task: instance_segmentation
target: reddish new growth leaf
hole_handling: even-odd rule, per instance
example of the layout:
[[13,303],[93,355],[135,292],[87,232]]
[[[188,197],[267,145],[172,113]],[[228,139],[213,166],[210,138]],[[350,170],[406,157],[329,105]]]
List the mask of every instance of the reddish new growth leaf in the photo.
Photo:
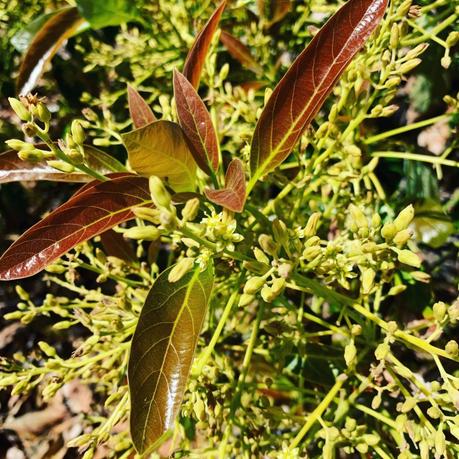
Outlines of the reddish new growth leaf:
[[16,241],[9,248],[0,259],[0,280],[14,280],[34,275],[43,269],[49,264],[77,245],[123,222],[135,217],[132,211],[133,207],[144,206],[153,206],[148,188],[148,179],[138,176],[122,174],[123,175],[105,182],[95,182],[85,185],[84,189],[27,231]]
[[128,96],[128,102],[130,115],[135,129],[140,128],[149,124],[157,120],[153,112],[150,107],[141,95],[132,87],[129,84],[127,88]]
[[[70,173],[66,173],[53,168],[47,164],[46,160],[33,162],[21,160],[18,156],[18,152],[14,150],[9,150],[0,154],[0,183],[6,183],[16,181],[38,181],[42,180],[66,182],[88,182],[94,179],[90,176],[77,170]],[[104,152],[86,144],[84,148],[87,165],[92,169],[104,175],[114,172],[127,170],[118,160]],[[34,145],[39,149],[47,149],[46,145],[42,143]]]
[[231,56],[238,61],[244,66],[258,74],[262,73],[262,68],[255,60],[251,54],[250,50],[243,43],[226,31],[222,30],[220,37],[220,40],[225,47],[228,51]]
[[225,178],[225,188],[221,190],[205,190],[205,194],[209,200],[234,212],[242,212],[245,203],[246,193],[246,187],[245,176],[242,162],[238,159],[233,159],[228,167]]
[[355,55],[362,47],[381,19],[387,6],[388,0],[349,0],[325,25],[314,38],[306,49],[300,54],[274,90],[258,122],[253,136],[251,150],[251,180],[249,184],[249,191],[258,179],[282,163],[291,152],[299,138],[322,105],[339,77]]
[[190,82],[178,71],[174,71],[174,92],[179,122],[182,128],[186,142],[196,162],[202,170],[209,174],[218,170],[219,160],[218,141],[210,115],[204,103]]
[[70,7],[61,9],[47,21],[33,39],[24,57],[20,67],[17,82],[18,93],[23,94],[30,92],[34,88],[46,65],[52,58],[59,49],[65,40],[72,36],[84,22],[76,7]]
[[183,74],[190,82],[194,88],[198,88],[202,70],[207,53],[211,44],[212,39],[216,30],[227,1],[223,0],[200,32],[188,54],[184,65]]

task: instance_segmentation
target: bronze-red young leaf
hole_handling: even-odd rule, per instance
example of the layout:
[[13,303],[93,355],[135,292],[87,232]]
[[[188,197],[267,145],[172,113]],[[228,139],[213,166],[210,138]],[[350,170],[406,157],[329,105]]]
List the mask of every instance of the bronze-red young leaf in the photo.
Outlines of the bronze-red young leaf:
[[242,64],[242,65],[258,74],[260,74],[263,70],[259,63],[256,62],[247,46],[235,37],[222,29],[220,37],[220,40],[231,56]]
[[225,177],[225,188],[220,190],[211,190],[209,189],[205,190],[206,197],[211,201],[226,208],[234,212],[242,212],[245,203],[246,193],[246,186],[244,170],[242,162],[238,159],[233,159],[229,165]]
[[[43,180],[65,182],[88,182],[94,179],[90,176],[77,170],[70,173],[66,173],[53,168],[47,164],[45,160],[36,162],[24,161],[18,157],[17,151],[9,150],[0,154],[0,183],[5,183],[17,181],[39,181]],[[113,157],[102,151],[88,145],[84,145],[86,164],[94,170],[104,175],[114,172],[124,171],[127,170],[120,162]],[[46,144],[36,144],[36,148],[41,149],[47,149]]]
[[174,92],[179,123],[182,129],[187,144],[196,162],[200,168],[208,174],[212,171],[217,172],[219,163],[218,141],[210,115],[204,103],[190,82],[179,72],[174,70]]
[[32,227],[10,246],[0,259],[0,280],[14,280],[34,275],[65,253],[77,245],[125,221],[135,218],[132,208],[142,206],[153,206],[148,187],[148,180],[140,176],[121,174],[121,176],[105,182],[92,182],[84,186],[84,190],[76,193],[72,198]]
[[157,120],[153,112],[148,104],[138,91],[129,85],[128,85],[127,89],[128,97],[128,102],[130,115],[135,129],[143,127]]
[[307,47],[298,57],[275,88],[259,119],[253,136],[251,150],[251,179],[249,185],[249,192],[257,180],[283,162],[291,152],[300,136],[318,111],[338,79],[357,52],[362,48],[365,42],[381,20],[387,6],[388,0],[349,0],[322,28]]
[[83,25],[85,21],[80,15],[79,10],[75,7],[68,7],[60,10],[54,15],[47,20],[39,32],[34,37],[23,59],[20,67],[16,85],[19,94],[25,94],[33,90],[46,65],[60,48],[64,41],[78,31],[79,27]]
[[138,322],[132,341],[128,371],[128,378],[131,402],[130,421],[131,436],[136,450],[142,454],[152,446],[164,433],[172,428],[183,398],[193,357],[213,287],[213,267],[211,262],[202,273],[200,267],[196,267],[175,283],[169,282],[168,277],[173,266],[159,275],[147,297]]
[[226,4],[226,0],[223,0],[222,2],[214,12],[196,38],[194,43],[187,56],[183,71],[184,76],[190,81],[194,88],[198,88],[202,70],[206,56],[212,41],[215,32]]

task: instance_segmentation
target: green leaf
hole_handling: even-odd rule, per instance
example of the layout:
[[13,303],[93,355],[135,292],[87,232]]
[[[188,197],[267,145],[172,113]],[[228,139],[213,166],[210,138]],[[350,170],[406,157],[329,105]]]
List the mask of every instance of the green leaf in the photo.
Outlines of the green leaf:
[[420,205],[415,205],[415,217],[410,225],[410,229],[413,229],[414,237],[418,242],[422,242],[433,248],[438,248],[445,244],[449,236],[454,233],[454,225],[445,214],[440,203],[433,201],[428,201]]
[[196,164],[185,141],[182,130],[179,125],[170,121],[160,120],[122,135],[123,141],[128,153],[129,162],[133,170],[142,175],[149,176],[155,175],[161,178],[168,178],[170,186],[177,192],[193,191],[196,177]]
[[130,428],[132,440],[137,451],[142,454],[165,433],[172,428],[181,404],[199,335],[205,316],[213,285],[213,268],[210,264],[205,271],[200,272],[200,268],[196,268],[173,284],[167,280],[172,267],[166,270],[158,277],[145,302],[132,342],[128,372],[128,376],[131,404]]
[[131,21],[140,21],[139,14],[134,2],[126,0],[77,0],[77,6],[81,14],[90,24],[92,28],[97,29],[109,26],[116,26]]

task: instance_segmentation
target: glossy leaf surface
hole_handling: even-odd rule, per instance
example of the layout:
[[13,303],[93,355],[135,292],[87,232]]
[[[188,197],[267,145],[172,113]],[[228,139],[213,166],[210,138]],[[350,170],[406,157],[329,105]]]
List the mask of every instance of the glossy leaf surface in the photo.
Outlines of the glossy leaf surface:
[[134,20],[138,20],[139,16],[138,11],[133,1],[127,0],[78,0],[76,2],[81,14],[92,25],[90,26],[96,29],[111,26],[116,26]]
[[62,10],[57,10],[52,12],[43,14],[38,17],[17,32],[11,39],[11,43],[17,51],[21,53],[25,52],[28,48],[32,42],[33,38],[49,19],[61,11]]
[[323,27],[317,34],[306,49],[300,54],[274,90],[260,117],[253,136],[251,150],[251,182],[249,188],[261,177],[283,162],[290,153],[303,132],[320,108],[339,77],[355,55],[362,47],[383,16],[388,0],[349,0]]
[[196,162],[202,170],[209,174],[211,170],[217,172],[219,162],[218,141],[210,115],[204,103],[190,82],[178,71],[174,71],[174,92],[178,117],[188,146]]
[[193,191],[196,177],[196,164],[185,141],[181,127],[177,124],[167,120],[160,120],[143,127],[122,135],[123,141],[127,150],[130,164],[133,170],[142,175],[147,176],[155,175],[162,178],[168,178],[170,186],[177,192]]
[[203,66],[214,35],[226,4],[226,0],[224,0],[215,11],[198,35],[194,43],[187,56],[183,71],[184,76],[190,81],[194,88],[198,88]]
[[20,67],[17,82],[18,93],[25,94],[32,91],[41,75],[46,65],[52,58],[60,48],[64,41],[73,35],[84,25],[85,21],[80,15],[76,7],[62,8],[60,11],[48,19],[34,37],[24,57]]
[[67,202],[55,210],[27,231],[13,243],[0,259],[0,280],[10,280],[22,278],[34,275],[43,269],[49,264],[77,245],[123,222],[135,218],[131,208],[142,206],[152,206],[147,180],[141,176],[124,175],[105,182],[95,182],[85,185],[84,190],[77,193]]
[[245,176],[242,162],[238,158],[231,161],[228,167],[225,178],[225,188],[221,190],[206,190],[205,193],[209,200],[234,212],[242,212],[245,203],[246,193],[246,187]]
[[129,243],[121,234],[111,229],[100,234],[101,241],[106,255],[116,257],[129,263],[135,262],[137,259],[135,252],[133,248]]
[[256,62],[251,53],[249,49],[239,40],[227,32],[222,30],[220,36],[220,40],[231,56],[242,64],[242,65],[258,74],[262,73],[262,67]]
[[[87,182],[93,180],[93,178],[76,170],[71,173],[65,173],[47,165],[46,161],[32,162],[20,160],[15,150],[8,150],[0,155],[0,183],[6,183],[16,181],[37,181],[42,180],[66,182]],[[86,145],[84,148],[88,165],[94,170],[104,175],[113,172],[127,171],[121,163],[111,156],[106,153],[91,146]],[[48,149],[44,144],[37,144],[37,148],[44,149]]]
[[134,128],[140,128],[145,126],[157,120],[150,107],[143,97],[132,87],[128,84],[128,98],[129,110],[131,118],[133,122]]
[[157,279],[146,299],[132,342],[128,372],[128,377],[131,400],[130,428],[133,442],[138,452],[142,453],[172,427],[182,401],[196,346],[205,316],[213,285],[213,269],[211,265],[201,273],[199,266],[175,283],[170,283],[167,278],[172,267],[163,272]]

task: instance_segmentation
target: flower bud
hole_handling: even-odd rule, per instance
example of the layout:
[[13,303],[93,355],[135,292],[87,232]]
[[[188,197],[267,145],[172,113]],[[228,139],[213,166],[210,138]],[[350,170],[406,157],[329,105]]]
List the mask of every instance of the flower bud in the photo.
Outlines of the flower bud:
[[400,284],[402,285],[398,285],[394,286],[389,290],[388,295],[389,296],[395,296],[401,293],[406,290],[407,287],[408,286]]
[[269,258],[266,255],[262,250],[257,247],[256,246],[253,250],[256,260],[260,262],[265,264],[269,264],[270,262]]
[[375,351],[375,356],[377,360],[383,360],[386,358],[390,351],[390,347],[387,343],[383,342],[378,345]]
[[132,227],[126,230],[122,235],[126,238],[137,240],[154,241],[158,239],[161,235],[160,231],[157,227],[149,225],[150,226],[138,226]]
[[47,343],[43,341],[39,341],[38,344],[38,345],[44,354],[49,357],[55,357],[57,354],[55,348],[51,346]]
[[355,223],[359,229],[362,228],[367,228],[368,226],[368,221],[365,215],[361,209],[353,204],[351,204],[349,208],[351,216],[353,220],[353,223]]
[[400,408],[400,412],[405,413],[407,413],[413,409],[417,404],[417,400],[413,397],[408,397],[403,403]]
[[32,150],[35,148],[33,144],[28,143],[18,139],[10,139],[5,142],[8,146],[10,148],[17,151],[24,150],[22,151],[28,150]]
[[400,66],[398,70],[400,74],[403,74],[408,73],[415,68],[422,62],[420,58],[415,58],[409,60],[405,62],[401,65]]
[[271,287],[267,286],[264,286],[261,291],[261,295],[264,301],[268,303],[272,302],[276,297],[277,296],[273,294]]
[[438,407],[434,406],[432,406],[427,409],[427,414],[433,419],[439,419],[441,416],[441,411]]
[[247,294],[243,293],[240,298],[238,304],[239,307],[243,307],[249,305],[255,298],[255,296],[250,294]]
[[320,246],[310,246],[312,247],[308,247],[303,251],[302,255],[305,260],[310,261],[314,260],[317,257],[322,254],[322,250]]
[[18,152],[18,157],[23,161],[36,162],[40,161],[44,159],[44,155],[42,151],[38,149],[34,149],[32,150],[22,150]]
[[408,51],[405,57],[406,60],[410,60],[417,57],[423,53],[429,46],[429,44],[427,43],[422,43],[420,44],[414,48]]
[[37,106],[36,110],[36,114],[39,119],[44,123],[48,123],[49,122],[51,118],[51,114],[47,107],[42,103],[40,102]]
[[410,230],[406,229],[401,231],[400,231],[394,236],[393,241],[397,245],[401,246],[405,245],[407,241],[411,238],[411,234]]
[[397,228],[394,223],[389,222],[385,224],[384,224],[381,230],[381,234],[383,238],[387,241],[389,241],[393,239],[393,237],[398,233]]
[[306,240],[305,244],[305,248],[313,246],[319,245],[321,240],[318,236],[313,236]]
[[307,223],[304,229],[304,237],[306,238],[310,238],[314,236],[316,234],[317,228],[321,215],[319,212],[314,212],[309,218]]
[[70,164],[60,160],[50,160],[46,162],[49,166],[66,173],[70,173],[74,171],[74,166]]
[[344,354],[344,357],[347,367],[350,367],[354,362],[357,354],[357,350],[355,345],[353,341],[352,341],[345,346]]
[[412,0],[406,0],[401,3],[397,10],[397,16],[401,18],[404,18],[408,13],[410,9],[412,4]]
[[193,221],[196,217],[198,213],[200,205],[200,202],[198,198],[194,198],[188,201],[187,201],[183,209],[182,210],[182,217],[185,222],[189,221]]
[[244,293],[252,295],[256,293],[265,285],[266,281],[267,280],[263,277],[251,277],[246,283],[243,289]]
[[371,404],[371,408],[374,410],[376,410],[380,407],[382,400],[382,398],[379,392],[372,400]]
[[170,283],[174,283],[178,281],[193,268],[194,262],[195,260],[192,258],[182,258],[171,270],[168,276],[168,280]]
[[273,256],[277,256],[278,248],[277,244],[276,244],[271,236],[265,234],[261,234],[258,239],[259,244],[263,251],[268,254]]
[[446,69],[448,69],[450,66],[452,62],[451,56],[447,54],[443,56],[440,61],[442,67]]
[[418,255],[417,255],[409,250],[405,249],[403,250],[398,251],[398,260],[402,263],[413,267],[418,268],[421,266],[421,261]]
[[459,354],[459,347],[458,343],[454,340],[450,340],[446,345],[445,347],[445,351],[450,355],[453,357],[457,357]]
[[147,207],[138,207],[133,209],[133,212],[136,217],[141,219],[152,223],[156,225],[160,225],[160,214],[161,212],[157,209],[155,209]]
[[280,294],[281,294],[284,289],[286,284],[286,280],[283,278],[278,278],[274,279],[272,284],[271,286],[271,290],[272,292],[275,296],[276,297]]
[[75,149],[71,149],[66,152],[66,156],[75,164],[81,164],[84,162],[84,158],[83,154],[79,151]]
[[160,223],[163,227],[167,229],[171,229],[175,227],[176,223],[176,218],[175,209],[173,206],[171,210],[169,210],[164,208],[160,210],[159,219]]
[[435,303],[432,308],[433,312],[433,315],[436,320],[440,322],[445,318],[447,310],[447,307],[445,303],[440,301],[440,302]]
[[71,131],[72,137],[75,143],[79,145],[83,144],[85,140],[85,134],[82,126],[80,121],[78,120],[74,120],[71,125]]
[[273,233],[275,241],[281,244],[284,248],[288,247],[289,237],[287,228],[285,224],[285,223],[278,219],[275,219],[272,225]]
[[171,201],[171,197],[160,178],[156,176],[151,176],[149,179],[149,187],[152,199],[155,205],[159,208],[163,207],[165,208],[169,208]]
[[413,271],[415,272],[411,272],[411,275],[416,281],[425,283],[429,283],[431,278],[430,275],[424,272],[420,271]]
[[414,207],[411,205],[409,205],[400,212],[393,222],[397,229],[397,231],[401,231],[407,229],[414,217]]
[[362,290],[364,294],[369,294],[372,288],[373,288],[375,276],[376,274],[374,270],[370,268],[366,268],[362,273],[361,279],[362,285]]
[[20,119],[20,120],[25,121],[30,121],[31,119],[31,115],[27,108],[26,108],[20,100],[10,97],[8,100],[12,109]]
[[389,44],[390,48],[395,49],[398,47],[400,38],[400,33],[399,28],[397,22],[392,25],[391,31]]
[[435,434],[434,441],[435,457],[446,457],[446,439],[442,429],[441,430],[441,426],[436,432]]

